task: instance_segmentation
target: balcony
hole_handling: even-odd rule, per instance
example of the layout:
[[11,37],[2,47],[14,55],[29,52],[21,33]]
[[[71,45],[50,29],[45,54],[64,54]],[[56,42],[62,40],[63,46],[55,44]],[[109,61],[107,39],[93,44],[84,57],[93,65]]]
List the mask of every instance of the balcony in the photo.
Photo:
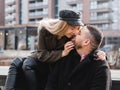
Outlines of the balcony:
[[14,13],[16,10],[16,5],[13,5],[13,6],[5,8],[5,13]]
[[104,8],[99,9],[101,8],[95,9],[91,9],[91,12],[108,12],[106,13],[112,12],[112,9],[110,8],[106,8],[102,7]]
[[11,21],[15,20],[15,14],[11,15],[9,15],[5,17],[5,21]]
[[44,18],[48,17],[48,14],[40,14],[42,15],[38,15],[34,16],[35,15],[29,16],[29,19],[35,19],[40,18]]
[[46,3],[41,2],[43,3],[38,3],[30,4],[29,6],[29,10],[36,9],[44,8],[48,7],[48,4]]
[[16,1],[15,3],[15,0],[7,0],[9,1],[6,0],[5,4],[9,6],[10,5],[15,5]]
[[109,17],[109,19],[100,19],[90,20],[90,24],[95,24],[108,23],[112,23],[112,21]]
[[34,10],[30,10],[29,15],[30,18],[36,18],[37,17],[38,18],[43,17],[47,17],[48,15],[48,9],[46,8],[42,9]]
[[67,2],[66,0],[67,4],[71,5],[79,3],[81,1],[73,0],[67,0]]
[[108,1],[112,1],[110,0],[90,0],[93,1],[104,1],[102,2]]

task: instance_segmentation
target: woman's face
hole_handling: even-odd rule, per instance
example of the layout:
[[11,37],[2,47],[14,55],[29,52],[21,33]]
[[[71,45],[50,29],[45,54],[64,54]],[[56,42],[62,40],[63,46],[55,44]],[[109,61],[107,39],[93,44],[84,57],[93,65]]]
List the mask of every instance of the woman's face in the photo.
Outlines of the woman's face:
[[75,34],[76,36],[79,31],[80,27],[81,26],[70,26],[66,31],[64,34],[66,37],[71,38],[75,36]]

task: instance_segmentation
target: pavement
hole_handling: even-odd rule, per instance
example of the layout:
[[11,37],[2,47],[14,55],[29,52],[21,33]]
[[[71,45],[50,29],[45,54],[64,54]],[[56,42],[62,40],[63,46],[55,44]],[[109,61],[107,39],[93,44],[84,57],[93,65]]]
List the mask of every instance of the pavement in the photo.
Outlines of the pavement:
[[0,76],[7,76],[9,68],[9,66],[0,66]]
[[19,57],[27,57],[31,55],[31,51],[32,52],[34,51],[26,50],[3,50],[5,51],[0,51],[0,66],[9,66],[14,58]]
[[1,52],[0,53],[0,58],[7,57],[5,58],[10,57],[25,57],[31,54],[32,51],[28,50],[5,50]]
[[7,75],[8,73],[9,67],[13,59],[17,57],[27,57],[32,54],[30,53],[34,51],[26,50],[3,50],[5,51],[0,51],[0,75]]
[[112,80],[116,80],[120,81],[120,69],[116,70],[118,69],[114,70],[116,69],[111,69],[111,76]]

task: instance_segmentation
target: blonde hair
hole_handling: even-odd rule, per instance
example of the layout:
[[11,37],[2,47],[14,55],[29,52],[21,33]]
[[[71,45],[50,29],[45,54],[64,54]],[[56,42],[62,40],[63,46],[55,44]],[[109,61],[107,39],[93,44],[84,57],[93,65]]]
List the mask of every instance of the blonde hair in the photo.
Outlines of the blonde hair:
[[62,37],[63,36],[65,31],[69,28],[70,24],[69,26],[66,21],[61,20],[57,19],[50,19],[46,20],[42,20],[39,22],[38,29],[38,33],[40,29],[41,30],[43,27],[51,33],[60,37]]

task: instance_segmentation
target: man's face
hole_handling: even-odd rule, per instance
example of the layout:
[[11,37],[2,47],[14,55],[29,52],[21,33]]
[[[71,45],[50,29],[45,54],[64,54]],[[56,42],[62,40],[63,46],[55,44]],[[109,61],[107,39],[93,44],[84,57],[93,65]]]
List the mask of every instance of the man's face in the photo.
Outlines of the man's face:
[[89,32],[87,28],[85,27],[83,27],[78,33],[74,39],[73,39],[76,49],[80,49],[85,46],[89,44],[87,42],[89,39],[87,36]]

